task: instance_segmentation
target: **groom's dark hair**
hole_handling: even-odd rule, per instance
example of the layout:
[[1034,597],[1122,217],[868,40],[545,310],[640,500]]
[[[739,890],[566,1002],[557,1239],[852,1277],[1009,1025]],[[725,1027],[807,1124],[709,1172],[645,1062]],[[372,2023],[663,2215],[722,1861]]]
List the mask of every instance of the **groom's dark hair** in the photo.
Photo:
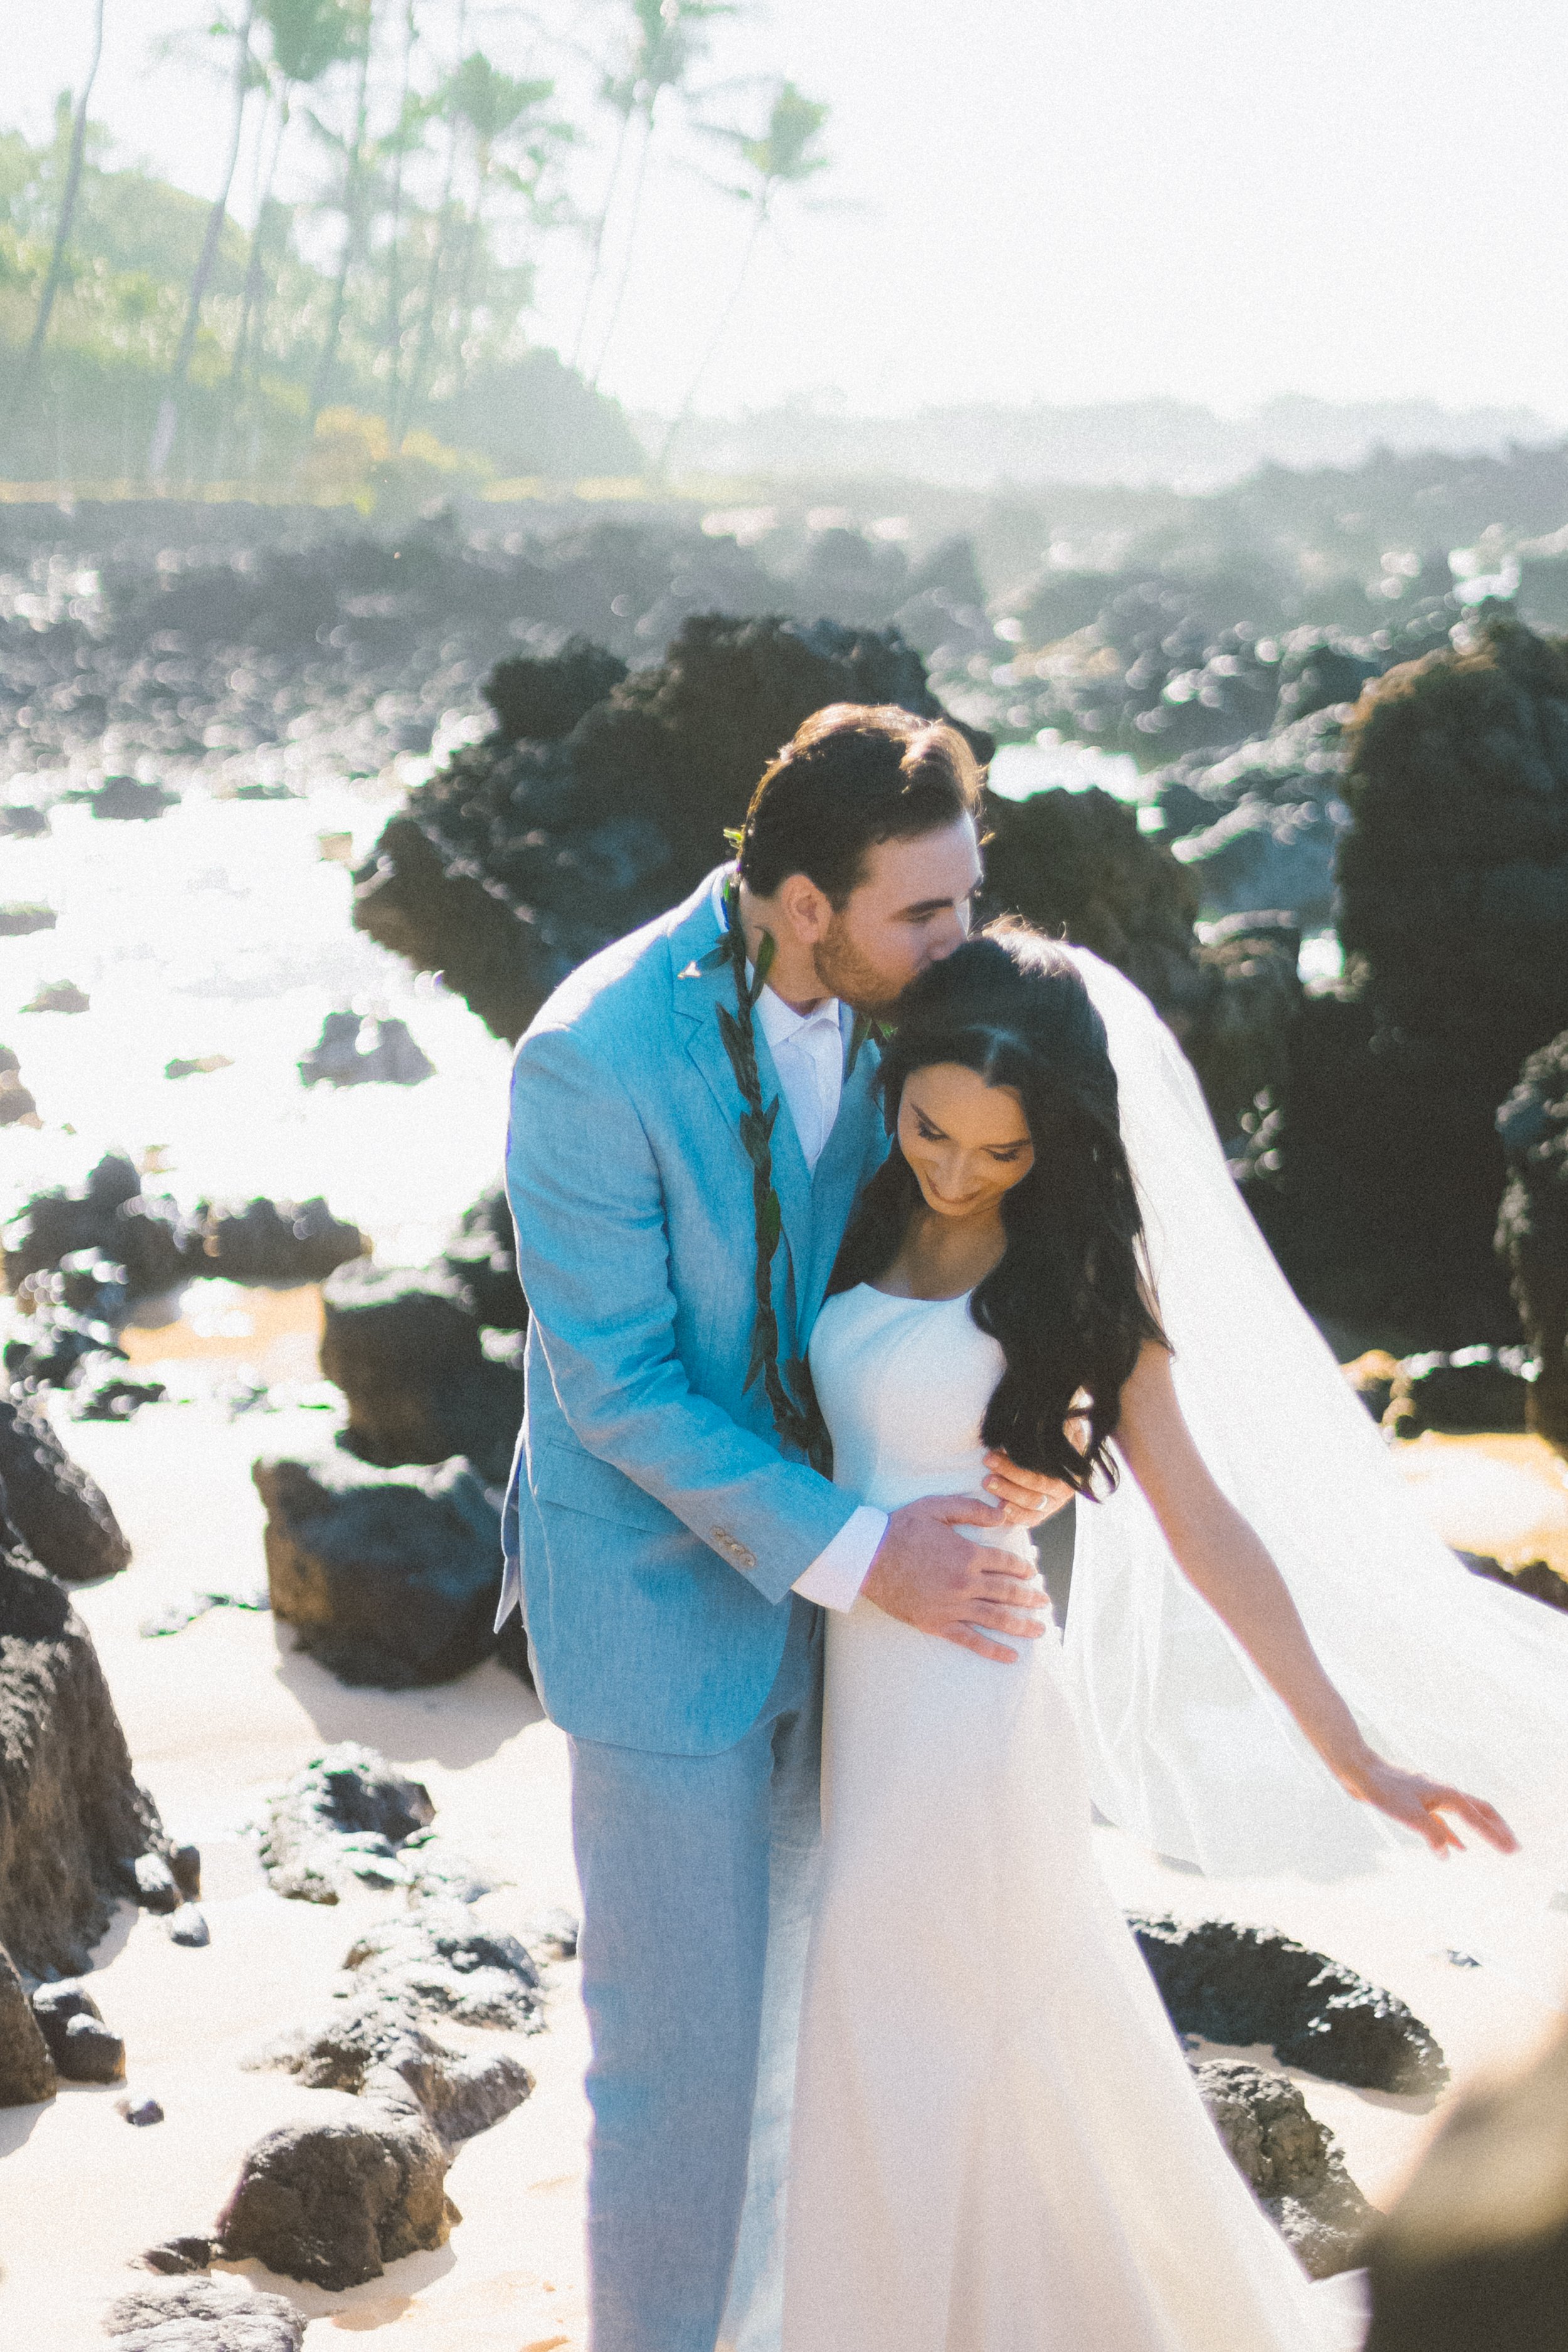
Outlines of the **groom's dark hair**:
[[808,717],[771,763],[752,794],[737,859],[741,877],[756,896],[769,898],[791,874],[804,873],[839,909],[862,880],[868,850],[886,840],[916,838],[947,827],[979,809],[984,776],[973,753],[956,728],[891,705],[869,706],[837,702]]

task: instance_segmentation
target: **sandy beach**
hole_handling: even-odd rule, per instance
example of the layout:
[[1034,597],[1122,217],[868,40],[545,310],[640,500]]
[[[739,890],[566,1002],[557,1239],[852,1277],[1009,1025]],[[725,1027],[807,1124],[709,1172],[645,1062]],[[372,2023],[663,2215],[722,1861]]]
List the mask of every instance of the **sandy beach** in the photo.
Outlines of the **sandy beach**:
[[[63,2086],[54,2104],[0,2116],[0,2342],[37,2352],[81,2352],[145,2246],[209,2224],[248,2144],[268,2126],[340,2097],[240,2063],[262,2041],[324,2008],[344,1950],[365,1923],[403,1906],[400,1895],[360,1892],[333,1908],[285,1901],[266,1886],[247,1827],[266,1791],[332,1740],[365,1740],[428,1785],[443,1835],[503,1885],[480,1903],[482,1916],[518,1928],[545,1907],[574,1905],[563,1741],[517,1680],[492,1662],[448,1686],[398,1694],[344,1689],[262,1612],[214,1607],[174,1635],[144,1636],[142,1624],[195,1589],[251,1590],[262,1581],[261,1512],[247,1474],[252,1458],[319,1436],[321,1415],[303,1405],[236,1416],[217,1400],[150,1408],[128,1426],[65,1423],[68,1444],[110,1494],[137,1552],[126,1575],[81,1595],[140,1770],[173,1831],[202,1846],[209,1948],[176,1949],[155,1917],[124,1907],[98,1953],[93,1992],[129,2051],[126,2086]],[[542,2352],[584,2343],[582,2254],[584,2032],[572,1964],[550,1967],[544,2031],[517,2042],[538,2086],[521,2109],[461,2148],[447,2184],[463,2216],[446,2248],[397,2262],[382,2279],[339,2295],[237,2266],[304,2313],[310,2352],[347,2336],[375,2336],[403,2352]],[[1339,1885],[1215,1882],[1158,1862],[1110,1830],[1098,1832],[1103,1866],[1126,1906],[1275,1925],[1397,1991],[1440,2038],[1458,2083],[1523,2058],[1550,2028],[1568,1993],[1568,1919],[1528,1867],[1470,1859]],[[1527,1439],[1422,1440],[1401,1461],[1446,1534],[1541,1557],[1568,1543],[1568,1467]],[[1437,2111],[1429,2101],[1355,2091],[1296,2073],[1309,2106],[1341,2137],[1352,2172],[1374,2202],[1388,2200],[1417,2155]],[[159,1335],[163,1359],[214,1371],[246,1344],[276,1380],[305,1369],[313,1302],[300,1292],[270,1298],[261,1331],[199,1333],[184,1323]],[[115,2109],[121,2090],[159,2099],[165,2121],[133,2130]]]

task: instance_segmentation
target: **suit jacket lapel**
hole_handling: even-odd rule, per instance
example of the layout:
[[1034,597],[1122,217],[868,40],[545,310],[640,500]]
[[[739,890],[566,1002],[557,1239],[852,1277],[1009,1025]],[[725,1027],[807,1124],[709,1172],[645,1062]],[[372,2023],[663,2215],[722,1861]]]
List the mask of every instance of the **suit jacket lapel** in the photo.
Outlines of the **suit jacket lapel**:
[[821,1304],[857,1192],[880,1162],[884,1128],[875,1084],[880,1055],[869,1038],[863,1043],[853,1071],[847,1075],[837,1117],[815,1173],[812,1189],[813,1247],[805,1295],[801,1301],[803,1332],[808,1335]]
[[[708,895],[670,935],[675,1012],[685,1028],[687,1049],[713,1094],[728,1127],[736,1131],[744,1106],[718,1024],[719,1005],[734,1006],[734,982],[728,961],[714,962],[711,953],[723,930],[720,895],[725,871],[714,875]],[[811,1267],[814,1208],[812,1182],[764,1035],[759,1024],[754,1030],[759,1077],[764,1107],[777,1097],[781,1103],[773,1134],[773,1176],[780,1205],[784,1239],[795,1274],[797,1317],[804,1307],[799,1293]]]

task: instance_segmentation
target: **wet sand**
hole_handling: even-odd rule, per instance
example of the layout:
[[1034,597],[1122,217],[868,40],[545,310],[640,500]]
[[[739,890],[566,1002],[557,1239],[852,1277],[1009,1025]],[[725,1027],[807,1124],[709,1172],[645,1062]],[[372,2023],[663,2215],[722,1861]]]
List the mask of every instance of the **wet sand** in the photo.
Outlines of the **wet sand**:
[[[108,2301],[140,2275],[126,2265],[149,2242],[209,2224],[247,2145],[263,2128],[334,2096],[239,2067],[246,2051],[323,2006],[341,1958],[362,1923],[402,1906],[397,1895],[363,1893],[331,1909],[283,1901],[265,1886],[243,1826],[263,1792],[330,1740],[364,1738],[427,1782],[450,1841],[512,1884],[484,1900],[484,1914],[515,1927],[546,1906],[576,1904],[568,1835],[564,1744],[517,1681],[493,1664],[443,1689],[398,1695],[348,1691],[292,1648],[268,1616],[218,1608],[168,1638],[142,1638],[140,1623],[194,1586],[252,1587],[261,1580],[260,1511],[247,1473],[254,1454],[320,1441],[321,1416],[301,1407],[229,1419],[217,1402],[152,1408],[127,1427],[68,1424],[68,1443],[105,1485],[137,1549],[129,1574],[79,1599],[103,1657],[138,1765],[172,1829],[203,1846],[210,1948],[176,1949],[153,1917],[123,1909],[100,1951],[93,1991],[129,2048],[129,2089],[161,2100],[167,2120],[138,2131],[114,2113],[114,2089],[67,2086],[49,2107],[0,2112],[0,2343],[34,2352],[82,2352]],[[307,2352],[368,2336],[398,2352],[537,2352],[584,2345],[581,2245],[584,2032],[572,1966],[551,1968],[547,2030],[518,2045],[539,2082],[531,2100],[458,2153],[447,2185],[464,2217],[446,2248],[395,2263],[384,2279],[338,2296],[240,2266],[308,2315]],[[1568,1990],[1568,1916],[1503,1864],[1414,1864],[1392,1876],[1339,1885],[1215,1882],[1160,1864],[1106,1830],[1100,1849],[1116,1894],[1130,1906],[1273,1923],[1397,1990],[1438,2033],[1458,2078],[1519,2060],[1548,2032]],[[1505,1519],[1527,1554],[1554,1525],[1554,1472],[1528,1440],[1421,1441],[1401,1461],[1450,1536],[1461,1517],[1478,1549],[1504,1549]],[[1392,2194],[1432,2126],[1426,2103],[1353,2091],[1297,2074],[1310,2106],[1342,2136],[1352,2171],[1375,2201]],[[250,1293],[259,1329],[163,1337],[163,1357],[225,1360],[246,1341],[269,1370],[300,1367],[309,1297],[266,1306]]]

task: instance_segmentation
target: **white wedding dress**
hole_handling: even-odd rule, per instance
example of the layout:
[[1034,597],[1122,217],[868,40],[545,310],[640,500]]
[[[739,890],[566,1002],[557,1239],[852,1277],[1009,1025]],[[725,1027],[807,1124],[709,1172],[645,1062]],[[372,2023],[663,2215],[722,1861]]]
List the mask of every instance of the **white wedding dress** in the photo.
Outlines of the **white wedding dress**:
[[[1089,1791],[1058,1643],[1049,1633],[1006,1668],[906,1626],[864,1601],[828,1620],[824,1745],[824,1870],[802,2021],[786,2219],[783,2352],[1329,2352],[1360,2340],[1341,2296],[1311,2286],[1231,2165],[1196,2094],[1175,2035],[1091,1852]],[[1000,1348],[970,1320],[967,1298],[918,1302],[862,1286],[828,1300],[811,1340],[811,1372],[835,1444],[837,1483],[886,1509],[933,1493],[982,1493],[981,1419],[1002,1367]],[[999,1529],[991,1540],[1029,1557],[1026,1535]]]

